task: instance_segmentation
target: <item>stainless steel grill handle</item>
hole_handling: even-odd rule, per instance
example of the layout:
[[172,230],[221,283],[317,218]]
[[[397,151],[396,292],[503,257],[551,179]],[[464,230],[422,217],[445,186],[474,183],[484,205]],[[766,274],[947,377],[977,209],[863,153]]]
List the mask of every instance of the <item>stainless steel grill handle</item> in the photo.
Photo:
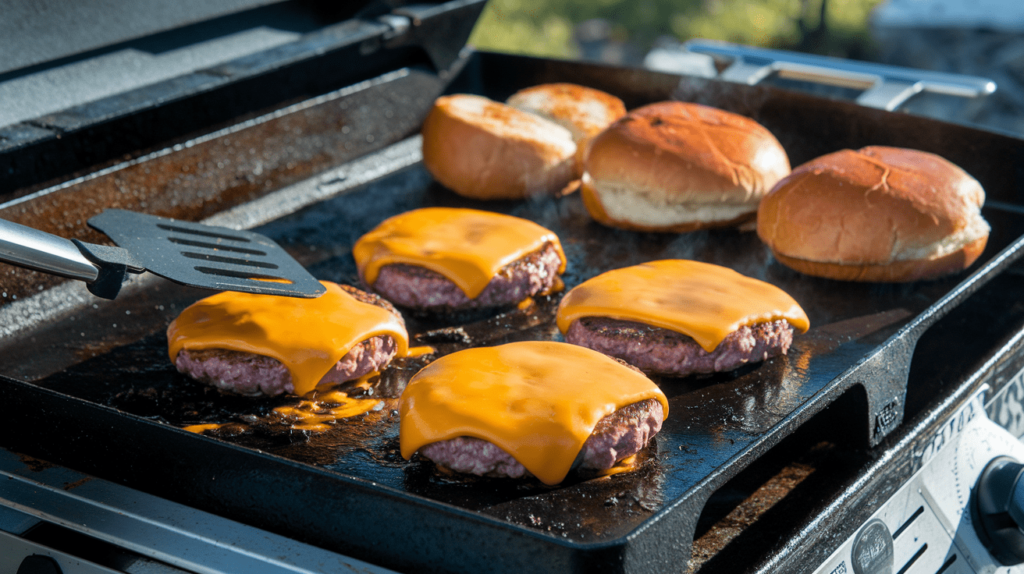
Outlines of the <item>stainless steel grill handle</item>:
[[996,89],[996,83],[988,78],[928,71],[776,50],[764,49],[707,40],[691,40],[682,45],[686,50],[720,59],[727,58],[733,62],[718,77],[723,80],[750,85],[754,85],[774,73],[789,79],[865,90],[856,100],[860,105],[892,111],[918,92],[928,92],[965,97],[976,97],[993,93]]
[[74,243],[70,240],[5,220],[0,219],[0,261],[60,276],[92,283],[99,277],[100,268],[88,260]]

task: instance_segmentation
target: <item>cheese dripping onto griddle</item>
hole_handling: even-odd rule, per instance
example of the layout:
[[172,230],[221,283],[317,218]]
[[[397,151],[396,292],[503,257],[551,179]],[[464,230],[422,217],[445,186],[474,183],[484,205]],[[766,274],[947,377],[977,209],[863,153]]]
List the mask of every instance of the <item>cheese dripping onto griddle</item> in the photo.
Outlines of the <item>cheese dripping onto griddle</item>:
[[169,356],[173,364],[180,350],[226,349],[271,357],[281,362],[290,372],[295,394],[302,395],[312,390],[328,371],[356,345],[370,338],[381,335],[393,337],[397,345],[397,356],[404,356],[408,348],[408,335],[400,319],[386,309],[359,301],[333,283],[322,282],[328,291],[316,299],[309,299],[231,292],[224,292],[201,300],[186,308],[168,327]]
[[558,307],[557,326],[564,334],[574,321],[587,317],[601,317],[638,322],[678,332],[690,336],[707,352],[713,351],[725,337],[740,327],[783,319],[788,320],[799,332],[806,332],[810,322],[799,304],[782,290],[768,283],[745,276],[725,267],[688,260],[662,260],[607,272],[584,282],[566,294]]
[[596,351],[565,343],[529,341],[484,348],[474,348],[447,355],[425,367],[410,380],[400,400],[400,441],[402,456],[407,459],[422,447],[435,442],[461,437],[472,437],[488,441],[505,450],[542,482],[555,485],[564,479],[577,455],[600,419],[627,405],[654,398],[662,404],[665,417],[668,413],[668,402],[661,390],[644,375]]
[[506,215],[470,209],[442,208],[423,208],[397,215],[386,220],[358,240],[352,251],[361,276],[368,286],[375,284],[381,267],[392,264],[406,264],[424,267],[440,274],[458,286],[468,298],[475,299],[504,266],[542,249],[549,242],[555,247],[561,260],[558,273],[564,272],[566,260],[557,236],[549,230],[528,220]]

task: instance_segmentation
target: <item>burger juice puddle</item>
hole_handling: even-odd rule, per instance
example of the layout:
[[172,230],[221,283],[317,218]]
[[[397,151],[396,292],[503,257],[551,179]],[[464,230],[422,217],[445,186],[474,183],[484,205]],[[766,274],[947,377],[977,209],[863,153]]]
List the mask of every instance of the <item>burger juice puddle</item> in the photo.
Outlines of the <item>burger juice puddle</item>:
[[219,436],[217,431],[229,425],[244,424],[250,426],[249,433],[255,427],[265,427],[272,431],[282,432],[303,431],[309,433],[325,433],[336,427],[342,420],[384,410],[394,399],[374,397],[375,387],[380,378],[380,373],[373,372],[363,376],[357,380],[339,384],[320,386],[301,397],[289,396],[275,402],[284,402],[265,415],[247,414],[237,416],[243,423],[208,423],[184,426],[185,430],[202,434],[208,431],[214,436]]
[[[326,388],[320,387],[303,396],[298,405],[277,407],[273,411],[282,417],[282,422],[289,424],[293,429],[317,432],[328,431],[336,421],[384,408],[385,404],[383,400],[377,399],[354,398],[340,389],[341,384]],[[363,377],[354,387],[364,392],[370,391],[369,382],[370,377],[380,377],[377,372]]]

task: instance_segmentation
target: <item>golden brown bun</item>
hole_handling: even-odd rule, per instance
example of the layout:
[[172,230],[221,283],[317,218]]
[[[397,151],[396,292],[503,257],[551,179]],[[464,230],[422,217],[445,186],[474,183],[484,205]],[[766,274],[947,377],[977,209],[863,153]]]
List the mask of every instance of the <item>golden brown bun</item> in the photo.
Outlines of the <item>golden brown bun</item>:
[[569,83],[541,84],[540,85],[524,89],[514,94],[507,100],[507,104],[521,110],[536,114],[561,125],[570,131],[577,145],[576,160],[577,176],[582,175],[584,154],[588,141],[626,113],[625,106],[620,99],[602,91]]
[[758,215],[758,234],[783,264],[804,273],[827,278],[857,281],[902,282],[933,278],[965,269],[979,257],[987,241],[989,228],[979,212],[985,196],[979,183],[959,167],[936,155],[915,150],[883,147],[867,147],[857,151],[843,150],[818,158],[796,168],[791,175],[780,182],[762,202]]
[[608,226],[653,231],[684,231],[709,227],[729,226],[753,218],[760,200],[776,182],[791,171],[788,158],[781,145],[767,129],[749,118],[697,104],[678,102],[661,102],[633,110],[592,140],[586,156],[582,190],[584,202],[593,218]]
[[478,199],[518,199],[537,194],[556,194],[573,179],[575,144],[569,131],[558,125],[534,115],[479,96],[467,95],[439,97],[422,127],[424,164],[437,180],[460,195]]
[[738,226],[746,222],[755,222],[756,212],[744,213],[731,220],[690,221],[671,225],[663,225],[655,226],[623,220],[613,220],[605,212],[589,177],[584,177],[581,182],[580,193],[585,207],[593,219],[605,225],[632,231],[645,232],[663,232],[686,233],[702,229],[731,226]]

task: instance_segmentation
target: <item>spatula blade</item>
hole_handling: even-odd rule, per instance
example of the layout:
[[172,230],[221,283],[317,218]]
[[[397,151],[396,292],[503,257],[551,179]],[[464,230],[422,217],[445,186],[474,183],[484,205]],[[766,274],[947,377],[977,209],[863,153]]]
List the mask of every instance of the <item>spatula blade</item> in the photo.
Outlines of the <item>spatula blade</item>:
[[117,209],[109,209],[88,220],[90,226],[106,234],[119,246],[126,250],[149,271],[180,284],[207,289],[309,298],[319,297],[326,289],[282,248],[267,237],[254,232],[193,223]]

